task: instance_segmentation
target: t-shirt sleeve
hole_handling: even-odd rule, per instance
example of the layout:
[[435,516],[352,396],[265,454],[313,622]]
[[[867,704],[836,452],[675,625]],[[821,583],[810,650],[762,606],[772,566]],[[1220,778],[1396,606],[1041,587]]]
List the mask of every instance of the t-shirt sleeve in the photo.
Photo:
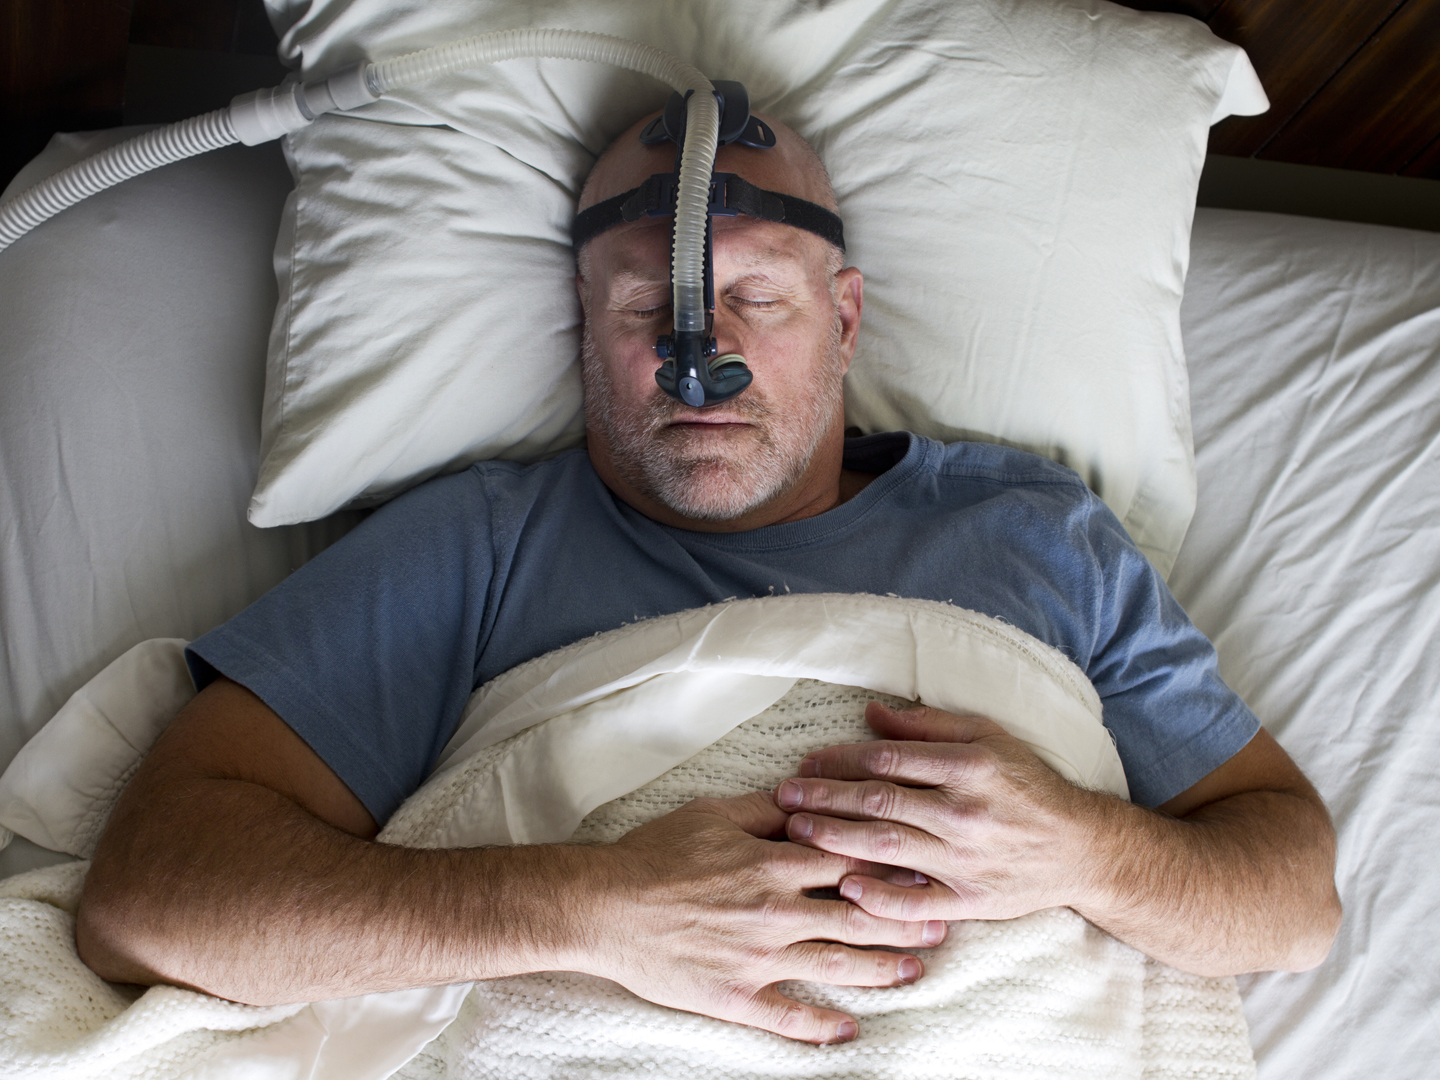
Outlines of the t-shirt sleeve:
[[1219,675],[1214,647],[1189,619],[1149,560],[1135,547],[1121,525],[1099,499],[1092,499],[1088,538],[1104,584],[1096,600],[1095,641],[1087,672],[1102,700],[1105,724],[1114,736],[1134,803],[1158,806],[1193,785],[1244,747],[1260,728],[1257,717]]
[[471,691],[494,559],[482,479],[472,471],[432,481],[390,502],[234,618],[193,642],[185,654],[198,689],[222,674],[256,693],[333,769],[381,825],[422,781],[453,729]]

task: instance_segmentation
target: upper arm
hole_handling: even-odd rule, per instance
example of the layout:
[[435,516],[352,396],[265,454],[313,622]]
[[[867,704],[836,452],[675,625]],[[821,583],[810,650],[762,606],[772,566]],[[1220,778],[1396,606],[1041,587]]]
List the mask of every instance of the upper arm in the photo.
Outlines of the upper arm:
[[1180,819],[1223,799],[1247,792],[1268,791],[1294,795],[1322,806],[1318,794],[1300,769],[1263,726],[1240,751],[1188,788],[1158,806],[1158,810]]
[[429,482],[393,500],[234,617],[191,643],[186,652],[199,683],[217,673],[249,688],[340,776],[379,822],[384,820],[422,783],[453,730],[474,687],[477,653],[482,644],[495,554],[489,536],[484,489],[473,470]]
[[156,744],[129,785],[116,812],[122,823],[146,812],[149,799],[183,796],[183,789],[197,782],[220,780],[250,783],[272,790],[324,822],[357,837],[372,839],[379,827],[362,802],[313,749],[255,694],[223,676],[210,684],[186,706]]

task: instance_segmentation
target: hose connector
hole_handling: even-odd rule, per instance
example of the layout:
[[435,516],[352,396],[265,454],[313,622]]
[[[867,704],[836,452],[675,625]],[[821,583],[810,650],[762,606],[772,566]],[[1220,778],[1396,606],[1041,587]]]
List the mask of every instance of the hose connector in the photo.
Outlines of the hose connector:
[[229,107],[230,119],[236,135],[243,144],[252,146],[271,141],[304,127],[313,121],[315,114],[304,105],[303,87],[300,83],[287,81],[276,87],[262,89],[239,95],[233,99]]
[[321,82],[306,84],[304,88],[304,100],[311,113],[316,116],[333,111],[348,111],[378,100],[378,96],[371,88],[367,77],[369,65],[365,60],[342,69]]
[[237,96],[230,104],[230,118],[236,135],[245,145],[255,145],[274,140],[308,125],[320,114],[357,108],[379,99],[365,80],[368,63],[362,61],[338,72],[322,81],[306,84],[288,79],[277,87],[258,90]]

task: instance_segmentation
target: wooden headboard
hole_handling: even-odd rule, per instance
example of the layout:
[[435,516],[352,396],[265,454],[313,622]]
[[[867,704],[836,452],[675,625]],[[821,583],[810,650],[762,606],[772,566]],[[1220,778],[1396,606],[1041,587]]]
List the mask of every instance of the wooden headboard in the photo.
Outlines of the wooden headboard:
[[[1272,109],[1260,118],[1230,118],[1211,132],[1212,153],[1440,179],[1440,0],[1120,0],[1133,8],[1178,12],[1205,20],[1219,36],[1246,47],[1272,100]],[[43,147],[52,132],[110,126],[121,123],[129,46],[175,48],[207,53],[273,55],[275,42],[259,0],[0,0],[0,184]]]
[[1218,36],[1245,47],[1271,100],[1271,111],[1257,118],[1229,118],[1211,131],[1210,152],[1276,161],[1440,179],[1440,0],[1118,0],[1132,8],[1179,12],[1204,20]]

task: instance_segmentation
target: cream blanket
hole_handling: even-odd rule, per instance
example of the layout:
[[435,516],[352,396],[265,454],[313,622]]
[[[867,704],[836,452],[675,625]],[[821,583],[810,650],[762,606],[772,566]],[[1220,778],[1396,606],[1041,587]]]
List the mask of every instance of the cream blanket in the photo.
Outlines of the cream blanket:
[[[167,987],[129,993],[99,981],[74,957],[72,912],[84,864],[20,876],[0,884],[0,1069],[8,1076],[384,1077],[669,1076],[949,1076],[1244,1077],[1254,1070],[1234,981],[1190,977],[1152,962],[1062,908],[1006,922],[956,924],[944,945],[926,952],[927,976],[913,986],[885,991],[796,986],[792,993],[851,1012],[861,1020],[861,1038],[842,1047],[812,1048],[757,1031],[654,1006],[605,981],[564,972],[275,1009],[254,1009]],[[478,690],[431,780],[388,822],[382,840],[419,846],[610,839],[699,795],[725,796],[775,785],[809,749],[871,737],[862,720],[864,703],[880,695],[993,716],[1071,781],[1125,795],[1124,779],[1089,682],[1063,656],[1005,624],[943,605],[878,597],[795,596],[736,602],[626,627],[530,662]],[[39,841],[83,855],[119,784],[173,712],[134,707],[146,677],[113,673],[109,685],[81,692],[0,780],[0,820]],[[50,760],[98,723],[131,748],[130,761],[60,782]],[[134,660],[174,697],[175,642]]]

